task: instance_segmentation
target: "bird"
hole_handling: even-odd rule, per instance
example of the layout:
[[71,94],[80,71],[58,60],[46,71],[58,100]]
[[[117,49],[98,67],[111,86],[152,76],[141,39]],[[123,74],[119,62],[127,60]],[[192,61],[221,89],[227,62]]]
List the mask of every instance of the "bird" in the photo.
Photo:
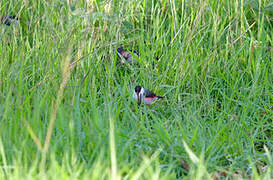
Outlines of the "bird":
[[[123,49],[122,45],[121,47],[120,47],[117,49],[118,55],[122,56],[122,58],[123,58],[129,63],[133,63],[138,61],[134,58],[133,58],[132,54],[131,54]],[[138,57],[138,55],[136,51],[134,51],[133,54]],[[120,60],[122,64],[125,64],[125,61],[122,59]]]
[[5,15],[3,15],[3,17],[2,15],[0,19],[1,23],[2,23],[8,26],[9,26],[14,23],[17,24],[19,23],[19,18],[15,16]]
[[144,102],[144,104],[149,105],[156,101],[158,99],[160,99],[164,97],[162,96],[158,96],[153,92],[146,89],[145,88],[138,85],[136,86],[135,87],[134,93],[133,97],[137,100],[139,105],[140,105],[143,100]]

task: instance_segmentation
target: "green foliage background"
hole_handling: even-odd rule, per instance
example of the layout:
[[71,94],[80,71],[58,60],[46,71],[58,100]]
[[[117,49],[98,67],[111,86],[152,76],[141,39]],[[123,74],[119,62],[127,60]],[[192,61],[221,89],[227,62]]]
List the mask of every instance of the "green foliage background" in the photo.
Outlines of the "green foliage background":
[[[207,0],[179,1],[132,1],[110,1],[69,1],[0,0],[0,14],[18,15],[21,23],[10,26],[1,25],[0,60],[0,177],[14,179],[31,178],[104,179],[173,179],[177,178],[196,179],[208,179],[214,176],[221,176],[219,172],[226,172],[229,177],[245,178],[250,177],[268,179],[272,178],[273,118],[273,41],[273,3],[269,0],[247,1],[240,0],[228,1]],[[150,106],[138,106],[132,98],[134,85],[141,85],[167,98]],[[115,49],[121,45],[127,50],[139,52],[138,63],[121,65]],[[189,171],[180,166],[181,159],[185,160],[191,167]]]

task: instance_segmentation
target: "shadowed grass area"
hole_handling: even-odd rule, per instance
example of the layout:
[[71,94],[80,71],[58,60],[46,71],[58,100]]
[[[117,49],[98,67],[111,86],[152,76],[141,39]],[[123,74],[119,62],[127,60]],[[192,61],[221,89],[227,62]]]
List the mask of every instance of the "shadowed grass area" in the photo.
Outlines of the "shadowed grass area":
[[[200,1],[114,1],[10,1],[0,0],[0,15],[16,15],[20,20],[19,24],[0,25],[0,156],[0,179],[44,178],[81,179],[184,179],[238,178],[269,179],[273,177],[273,163],[272,159],[273,141],[272,121],[273,113],[273,48],[272,44],[273,30],[273,6],[269,0],[257,1],[218,1],[214,0]],[[151,106],[138,106],[132,96],[135,85],[140,85],[166,97]],[[126,50],[139,52],[138,63],[121,65],[116,50],[120,45]]]

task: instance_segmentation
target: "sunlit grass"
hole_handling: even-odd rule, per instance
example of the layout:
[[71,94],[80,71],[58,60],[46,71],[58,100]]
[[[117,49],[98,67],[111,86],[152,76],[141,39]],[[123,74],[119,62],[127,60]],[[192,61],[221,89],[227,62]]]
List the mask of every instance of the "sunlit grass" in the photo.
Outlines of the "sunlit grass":
[[[52,1],[9,1],[1,0],[0,5],[0,14],[17,15],[20,19],[20,24],[8,26],[0,24],[1,41],[0,49],[0,179],[31,179],[44,178],[51,179],[174,179],[178,178],[195,179],[226,178],[240,178],[268,179],[272,178],[273,163],[272,159],[273,139],[272,133],[273,107],[273,62],[272,39],[273,35],[272,4],[269,0],[259,1],[164,1]],[[150,106],[138,106],[132,97],[134,85],[141,85],[166,98]],[[122,45],[126,50],[139,52],[138,63],[121,65],[115,50]],[[189,165],[189,170],[181,164],[181,160]]]

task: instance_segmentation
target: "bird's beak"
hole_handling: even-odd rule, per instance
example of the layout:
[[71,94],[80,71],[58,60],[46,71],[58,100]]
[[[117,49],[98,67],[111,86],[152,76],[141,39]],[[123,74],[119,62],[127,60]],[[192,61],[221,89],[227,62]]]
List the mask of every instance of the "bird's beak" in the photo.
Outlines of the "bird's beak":
[[141,104],[141,97],[140,93],[137,93],[138,106],[139,105]]

